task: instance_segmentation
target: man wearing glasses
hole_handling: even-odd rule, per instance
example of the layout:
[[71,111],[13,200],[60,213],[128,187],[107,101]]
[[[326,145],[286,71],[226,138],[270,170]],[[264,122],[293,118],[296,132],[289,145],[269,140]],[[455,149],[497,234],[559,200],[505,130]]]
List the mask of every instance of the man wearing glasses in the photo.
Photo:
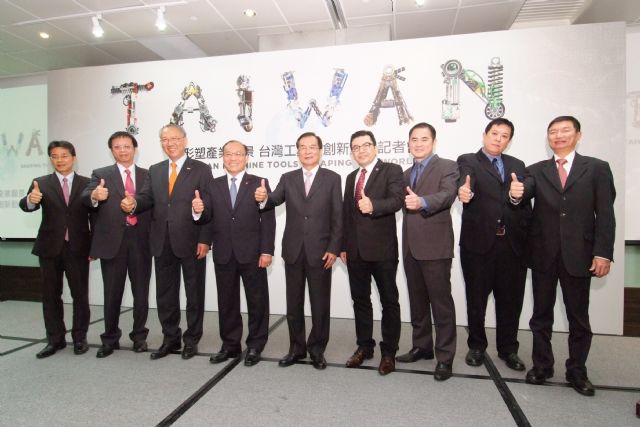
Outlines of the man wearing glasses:
[[[135,196],[128,195],[122,200],[121,207],[125,213],[140,213],[152,208],[152,219],[150,231],[150,248],[155,260],[156,294],[158,313],[164,337],[162,346],[150,355],[152,360],[163,358],[172,352],[180,350],[183,340],[182,359],[189,359],[197,354],[197,345],[202,336],[205,289],[206,255],[209,249],[210,237],[205,226],[199,223],[200,215],[192,211],[192,202],[194,197],[203,199],[204,211],[211,208],[208,193],[213,178],[210,167],[204,163],[187,157],[185,150],[188,143],[184,129],[180,125],[168,124],[160,130],[160,140],[163,150],[169,159],[153,165],[149,169],[149,177]],[[181,270],[185,286],[187,328],[183,335],[180,326],[180,304],[179,299]]]
[[66,275],[73,302],[73,315],[72,336],[75,354],[79,355],[87,352],[89,348],[86,339],[90,316],[88,298],[89,250],[91,238],[89,224],[90,210],[82,204],[81,193],[89,182],[89,178],[77,174],[73,171],[76,155],[74,146],[66,141],[52,141],[48,146],[48,154],[55,173],[36,178],[32,183],[26,196],[20,200],[19,205],[24,212],[32,212],[42,208],[42,221],[31,253],[38,256],[43,282],[42,290],[43,314],[48,344],[35,356],[39,359],[46,358],[66,347],[65,336],[66,332],[62,302],[63,274]]
[[353,134],[350,141],[352,157],[359,167],[347,176],[343,207],[343,231],[344,235],[341,256],[342,261],[347,265],[355,319],[357,342],[358,348],[345,364],[350,368],[357,368],[367,359],[372,359],[376,342],[372,337],[373,329],[373,311],[371,301],[371,277],[375,279],[382,307],[382,339],[380,346],[382,355],[378,370],[381,375],[387,375],[395,370],[395,355],[398,349],[401,326],[399,298],[396,282],[396,275],[398,263],[398,248],[395,213],[403,207],[404,195],[402,169],[399,165],[383,162],[377,158],[376,139],[371,131],[361,130]]
[[[285,263],[287,313],[290,341],[289,353],[278,362],[281,367],[287,367],[306,357],[308,351],[315,369],[326,369],[324,353],[329,338],[330,320],[331,269],[340,251],[342,235],[342,200],[340,175],[320,166],[322,139],[311,132],[301,134],[295,143],[302,168],[283,174],[276,188],[272,193],[268,193],[265,186],[260,186],[255,192],[255,201],[265,204],[267,210],[286,202],[286,223],[282,243],[282,253]],[[305,282],[308,282],[312,319],[312,329],[305,343],[304,299],[305,295]]]

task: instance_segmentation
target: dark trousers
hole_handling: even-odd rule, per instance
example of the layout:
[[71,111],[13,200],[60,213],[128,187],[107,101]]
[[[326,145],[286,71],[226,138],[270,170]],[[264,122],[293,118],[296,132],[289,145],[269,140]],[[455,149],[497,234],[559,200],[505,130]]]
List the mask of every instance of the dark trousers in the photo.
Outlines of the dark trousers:
[[104,286],[104,307],[105,331],[101,336],[102,344],[113,345],[119,342],[122,332],[119,327],[119,319],[126,278],[128,272],[133,298],[133,328],[129,335],[132,342],[145,341],[149,331],[146,327],[148,308],[149,285],[151,272],[151,257],[148,245],[148,234],[139,232],[138,226],[126,226],[121,245],[115,257],[110,259],[101,258],[101,269]]
[[487,254],[477,254],[460,247],[460,259],[465,282],[469,336],[467,342],[470,349],[485,351],[488,345],[485,330],[485,317],[488,298],[492,291],[495,300],[496,322],[496,345],[499,355],[506,355],[518,352],[519,344],[517,338],[519,323],[523,302],[526,276],[526,268],[522,264],[522,260],[513,251],[506,236],[500,236]]
[[238,263],[232,253],[230,261],[224,264],[215,263],[215,269],[217,289],[219,318],[220,336],[222,340],[222,349],[231,352],[239,352],[241,348],[241,341],[243,329],[242,319],[240,311],[240,277],[244,285],[248,314],[248,335],[246,341],[246,346],[261,352],[264,348],[267,341],[269,321],[269,295],[267,275],[266,269],[258,267],[258,260],[247,264]]
[[73,301],[72,338],[75,343],[85,339],[90,319],[90,312],[88,298],[88,286],[89,264],[88,257],[75,254],[71,251],[68,242],[65,242],[61,253],[54,257],[39,257],[39,261],[42,278],[42,298],[43,314],[48,344],[60,344],[65,342],[66,326],[65,328],[62,297],[63,281],[63,273],[66,277]]
[[451,295],[451,285],[450,280],[452,259],[432,260],[417,260],[408,252],[404,257],[404,267],[407,281],[410,304],[410,314],[413,331],[412,338],[413,346],[430,352],[434,347],[432,332],[432,311],[436,336],[435,345],[435,354],[437,361],[445,363],[452,363],[455,355],[456,347],[456,321],[454,301]]
[[[330,306],[332,269],[326,269],[322,266],[310,265],[307,261],[303,247],[297,260],[291,264],[285,264],[287,314],[290,342],[289,353],[301,354],[307,351],[313,356],[319,356],[323,354],[328,343],[330,331]],[[305,319],[304,315],[305,283],[308,283],[312,320],[312,327],[305,345]]]
[[380,345],[382,355],[389,356],[394,356],[398,349],[401,327],[400,311],[398,289],[396,284],[397,260],[370,262],[363,260],[355,253],[354,256],[348,258],[347,263],[355,320],[357,343],[359,347],[372,348],[376,345],[375,341],[372,337],[373,331],[373,310],[371,300],[371,279],[374,278],[377,287],[382,308],[382,316],[381,325],[382,341]]
[[579,277],[571,276],[567,271],[559,254],[551,267],[546,271],[532,270],[532,282],[534,305],[533,314],[529,324],[533,335],[533,347],[532,358],[534,366],[542,368],[553,368],[554,360],[551,343],[552,327],[554,320],[554,307],[556,300],[556,290],[559,279],[569,325],[569,336],[568,341],[569,357],[566,361],[566,371],[578,377],[587,376],[586,363],[591,344],[592,334],[590,326],[588,309],[589,305],[590,277]]
[[[167,345],[180,345],[181,337],[186,345],[196,345],[202,337],[204,308],[206,264],[206,257],[198,260],[195,254],[196,245],[193,249],[194,254],[183,258],[176,257],[172,250],[168,233],[167,232],[164,244],[162,255],[155,258],[156,295],[158,314],[164,336],[163,343]],[[180,274],[181,270],[184,282],[186,298],[186,309],[187,329],[182,336],[180,325]]]

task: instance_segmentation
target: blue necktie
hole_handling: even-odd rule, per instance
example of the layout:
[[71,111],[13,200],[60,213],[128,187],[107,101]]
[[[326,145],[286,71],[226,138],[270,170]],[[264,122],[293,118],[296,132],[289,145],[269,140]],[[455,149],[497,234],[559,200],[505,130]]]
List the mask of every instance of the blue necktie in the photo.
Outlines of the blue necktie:
[[237,179],[236,177],[232,177],[231,179],[230,194],[231,200],[231,204],[232,208],[236,206],[235,205],[237,194],[237,190],[236,183],[235,183]]
[[415,190],[417,183],[418,180],[421,174],[423,168],[423,164],[421,163],[417,163],[415,166],[415,173],[412,184],[412,190]]
[[504,181],[504,177],[503,166],[501,162],[499,162],[497,158],[493,158],[492,163],[493,165],[497,171],[500,178],[503,183]]

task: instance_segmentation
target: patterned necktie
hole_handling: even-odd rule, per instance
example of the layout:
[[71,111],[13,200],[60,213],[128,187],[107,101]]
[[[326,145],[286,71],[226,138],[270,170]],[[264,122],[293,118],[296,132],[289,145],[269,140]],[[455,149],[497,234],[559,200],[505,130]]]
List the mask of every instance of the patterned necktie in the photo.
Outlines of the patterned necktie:
[[231,181],[230,192],[231,204],[232,208],[235,207],[235,204],[237,196],[237,191],[236,182],[237,178],[232,176]]
[[503,171],[501,167],[501,163],[500,162],[499,163],[497,158],[493,158],[492,160],[492,164],[497,171],[501,181],[504,182],[504,176]]
[[177,165],[174,161],[171,164],[171,172],[169,178],[169,185],[168,189],[169,191],[169,195],[171,195],[177,178]]
[[558,168],[558,171],[562,188],[564,188],[568,177],[567,172],[564,166],[564,165],[569,162],[565,159],[560,158],[556,160]]
[[308,171],[306,171],[304,172],[305,178],[304,184],[305,188],[305,195],[308,196],[311,187],[312,181],[312,176],[313,176],[312,172]]
[[358,204],[360,200],[361,200],[363,196],[362,195],[364,188],[365,176],[367,171],[363,168],[361,171],[360,175],[356,184],[355,191],[355,200],[356,208],[358,208]]
[[[65,202],[67,206],[69,205],[70,193],[69,189],[68,180],[65,176],[62,181],[62,190]],[[65,241],[69,242],[69,236],[68,227],[65,231]]]
[[[135,196],[135,188],[131,177],[131,173],[129,169],[125,169],[126,176],[125,183],[125,191],[131,196]],[[137,224],[137,215],[129,214],[126,218],[126,223],[133,226]]]

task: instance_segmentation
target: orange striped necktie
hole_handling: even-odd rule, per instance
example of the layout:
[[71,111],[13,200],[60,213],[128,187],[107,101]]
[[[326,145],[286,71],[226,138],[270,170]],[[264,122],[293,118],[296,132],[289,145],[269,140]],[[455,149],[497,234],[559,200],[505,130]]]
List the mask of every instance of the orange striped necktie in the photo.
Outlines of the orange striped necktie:
[[171,164],[171,174],[170,172],[168,187],[169,195],[171,195],[177,178],[177,164],[173,161]]

